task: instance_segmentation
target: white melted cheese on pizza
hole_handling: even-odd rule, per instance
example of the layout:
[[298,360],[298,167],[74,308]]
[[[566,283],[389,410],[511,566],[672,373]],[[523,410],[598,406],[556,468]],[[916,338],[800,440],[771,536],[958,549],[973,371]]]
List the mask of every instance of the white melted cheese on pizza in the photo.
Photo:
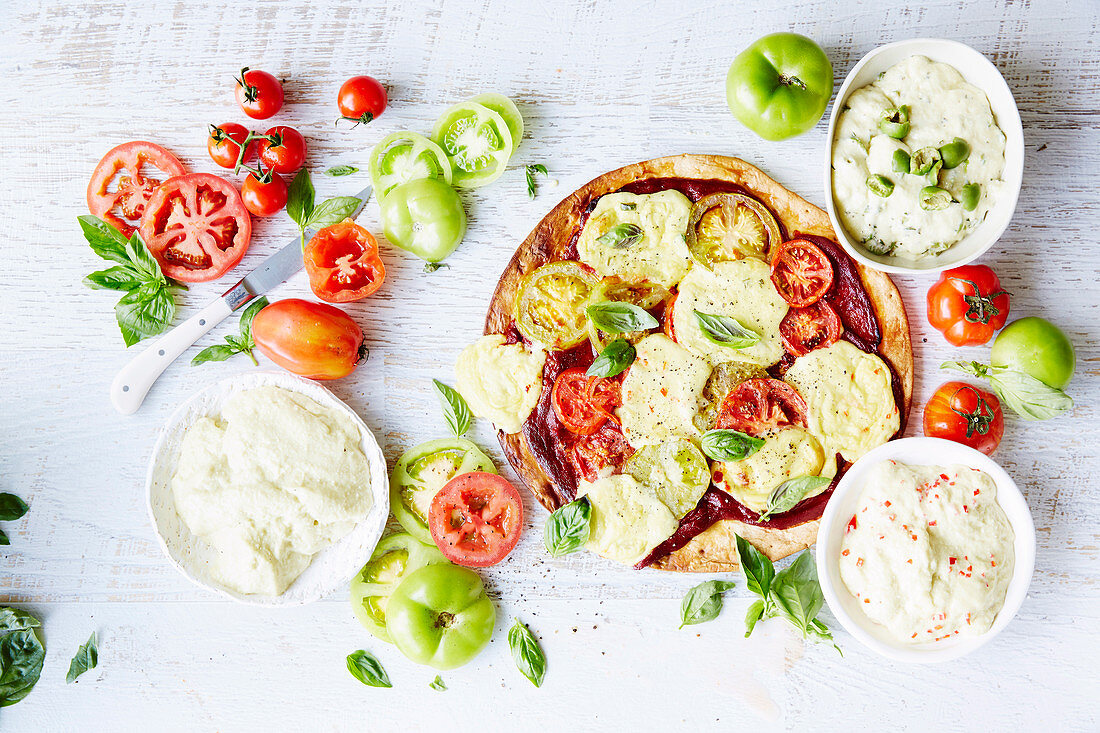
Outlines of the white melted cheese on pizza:
[[655,334],[644,338],[635,345],[636,357],[622,382],[622,405],[618,413],[624,435],[634,448],[657,443],[672,436],[698,439],[700,433],[692,422],[700,406],[700,399],[710,373],[710,368],[707,362],[662,334]]

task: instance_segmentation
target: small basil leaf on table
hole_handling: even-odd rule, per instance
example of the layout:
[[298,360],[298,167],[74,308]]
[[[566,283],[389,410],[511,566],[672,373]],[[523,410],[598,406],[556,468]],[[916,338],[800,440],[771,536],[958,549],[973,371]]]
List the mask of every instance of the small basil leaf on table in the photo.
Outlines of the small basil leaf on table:
[[299,171],[288,188],[288,197],[286,207],[287,215],[299,226],[304,239],[304,230],[307,226],[315,204],[315,190],[308,171],[304,166]]
[[750,347],[760,342],[761,338],[760,334],[744,326],[735,319],[727,316],[708,314],[697,311],[693,311],[696,318],[705,337],[714,343],[736,349],[742,349]]
[[240,336],[225,335],[226,344],[217,344],[206,348],[199,352],[192,360],[192,365],[197,365],[209,362],[223,361],[238,353],[246,353],[255,365],[259,365],[253,352],[256,346],[251,330],[252,321],[259,312],[268,305],[267,297],[261,296],[248,305],[241,315],[239,326]]
[[614,301],[604,301],[590,305],[586,309],[587,316],[597,328],[609,333],[627,333],[646,330],[658,327],[659,323],[655,317],[641,307],[631,303]]
[[537,190],[535,174],[540,174],[544,176],[548,175],[548,171],[545,165],[541,164],[533,164],[525,166],[525,174],[527,186],[527,191],[530,198],[535,199]]
[[736,586],[733,581],[717,580],[709,580],[701,583],[691,589],[682,600],[680,609],[681,621],[680,628],[713,620],[719,615],[723,605],[722,594]]
[[554,511],[546,521],[544,532],[544,543],[547,550],[552,556],[557,557],[577,552],[587,543],[590,531],[591,505],[586,497],[582,497]]
[[762,598],[766,598],[770,590],[775,574],[774,566],[769,558],[761,553],[748,541],[737,535],[736,542],[739,562],[749,590]]
[[747,609],[745,621],[746,627],[745,638],[749,637],[754,629],[756,624],[762,618],[765,608],[765,604],[763,600],[756,600]]
[[800,476],[788,480],[779,485],[769,498],[764,511],[759,517],[760,521],[768,521],[773,514],[780,514],[793,508],[809,493],[831,482],[831,478],[819,476]]
[[211,362],[219,362],[227,360],[240,351],[229,344],[216,344],[202,350],[196,354],[191,363],[193,366]]
[[756,453],[765,443],[764,439],[751,436],[738,431],[726,429],[712,429],[703,434],[701,441],[701,449],[704,454],[713,460],[726,461],[736,461],[741,460]]
[[430,688],[435,690],[442,691],[446,691],[447,688],[440,675],[437,675],[433,681],[429,685]]
[[631,223],[621,223],[612,227],[602,235],[596,238],[596,243],[620,249],[625,249],[639,241],[644,235],[644,230],[638,225]]
[[16,631],[27,630],[33,628],[41,627],[40,621],[28,612],[18,609],[5,607],[0,609],[0,636]]
[[360,171],[358,167],[347,165],[339,165],[328,168],[325,172],[326,175],[333,177],[341,177],[354,174]]
[[10,632],[0,638],[0,700],[0,706],[7,706],[19,702],[28,695],[39,680],[45,656],[45,650],[33,630],[27,629]]
[[87,642],[80,646],[76,654],[71,660],[69,669],[66,678],[66,683],[72,683],[82,674],[87,671],[96,667],[98,663],[98,651],[95,632],[93,632]]
[[472,419],[471,411],[463,397],[453,388],[433,378],[433,383],[437,391],[446,423],[455,436],[460,438],[469,430]]
[[347,656],[347,667],[352,676],[364,684],[373,687],[391,688],[392,684],[380,662],[372,655],[364,650],[357,650]]
[[0,529],[0,545],[6,546],[10,546],[10,540],[4,531]]
[[17,520],[26,514],[28,510],[28,505],[19,497],[10,493],[0,493],[0,521],[13,521]]
[[586,372],[586,375],[607,378],[618,375],[631,365],[636,357],[636,350],[630,342],[624,339],[615,339],[608,344],[596,358]]
[[546,661],[545,656],[537,640],[527,627],[523,624],[517,618],[508,633],[508,641],[512,656],[519,671],[537,687],[541,687],[546,671]]

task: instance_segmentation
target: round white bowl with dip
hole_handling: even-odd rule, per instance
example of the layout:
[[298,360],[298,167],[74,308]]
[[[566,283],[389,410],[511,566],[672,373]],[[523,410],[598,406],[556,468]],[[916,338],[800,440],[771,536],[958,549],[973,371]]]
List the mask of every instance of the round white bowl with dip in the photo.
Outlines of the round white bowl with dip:
[[[257,370],[244,372],[212,384],[196,393],[177,408],[162,429],[154,447],[146,479],[148,511],[162,549],[175,568],[196,585],[243,604],[263,606],[294,606],[313,602],[337,590],[345,589],[353,576],[369,559],[383,532],[389,513],[389,486],[386,460],[373,434],[353,410],[318,383],[286,372]],[[220,414],[222,407],[231,396],[247,390],[272,386],[303,395],[325,407],[347,415],[358,429],[361,449],[368,460],[372,503],[367,515],[345,536],[315,554],[311,562],[280,596],[238,593],[218,583],[210,573],[210,557],[213,550],[204,539],[193,534],[177,512],[172,486],[185,431],[200,418]]]
[[[835,489],[822,516],[816,547],[816,558],[821,588],[829,608],[844,628],[860,642],[882,655],[903,662],[929,663],[947,661],[970,653],[997,635],[1013,618],[1024,600],[1033,574],[1036,549],[1033,520],[1025,500],[1012,478],[989,457],[962,444],[937,438],[913,437],[889,442],[869,452],[850,467]],[[1013,530],[1014,567],[1003,605],[989,630],[979,635],[955,637],[936,642],[907,644],[895,639],[886,628],[867,617],[841,577],[839,562],[842,544],[849,519],[857,509],[868,473],[872,467],[888,459],[912,465],[963,465],[980,470],[991,476],[997,488],[997,503],[1005,513]]]
[[[931,274],[968,263],[985,253],[1002,235],[1012,218],[1021,186],[1024,160],[1023,131],[1018,109],[1011,91],[999,71],[985,56],[962,43],[941,39],[913,39],[888,44],[875,49],[862,58],[847,75],[834,101],[830,116],[824,162],[826,208],[838,241],[850,255],[863,265],[886,272],[902,274]],[[847,231],[839,217],[835,200],[832,164],[834,140],[839,117],[851,92],[873,83],[882,72],[916,54],[954,67],[968,82],[985,93],[999,128],[1005,135],[1003,189],[985,219],[961,240],[939,255],[924,255],[916,259],[899,256],[874,254]]]

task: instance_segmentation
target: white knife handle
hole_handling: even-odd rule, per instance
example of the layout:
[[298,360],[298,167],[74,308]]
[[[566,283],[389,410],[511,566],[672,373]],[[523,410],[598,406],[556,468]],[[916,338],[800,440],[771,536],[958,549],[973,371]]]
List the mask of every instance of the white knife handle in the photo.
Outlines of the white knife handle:
[[152,385],[168,366],[182,353],[232,312],[230,305],[224,298],[218,298],[192,317],[159,338],[131,361],[120,371],[112,383],[110,394],[113,405],[120,413],[128,415],[137,411]]

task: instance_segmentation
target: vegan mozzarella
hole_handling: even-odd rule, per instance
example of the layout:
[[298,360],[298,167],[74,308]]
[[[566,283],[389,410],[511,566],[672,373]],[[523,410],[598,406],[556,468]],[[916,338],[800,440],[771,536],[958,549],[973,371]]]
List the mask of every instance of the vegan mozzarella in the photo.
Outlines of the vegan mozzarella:
[[632,565],[643,558],[655,547],[674,533],[679,523],[670,509],[662,503],[653,489],[640,483],[628,474],[617,474],[591,482],[581,481],[578,494],[587,496],[592,508],[588,548],[606,558]]
[[[820,442],[808,431],[800,427],[792,426],[768,431],[760,436],[766,442],[757,452],[739,461],[721,462],[714,473],[714,481],[745,506],[759,513],[763,512],[776,488],[789,479],[805,476],[817,476],[825,464],[825,456]],[[826,485],[803,498],[807,498],[827,489]]]
[[505,344],[503,335],[491,334],[480,338],[461,352],[455,366],[457,388],[476,416],[490,420],[497,429],[509,433],[517,433],[540,398],[542,387],[542,371],[547,354],[541,347],[529,350],[522,344]]
[[621,385],[622,405],[618,413],[625,437],[634,448],[658,443],[671,436],[698,438],[699,432],[692,422],[699,409],[701,395],[710,373],[710,367],[705,361],[662,334],[654,334],[644,338],[635,345],[636,356]]

